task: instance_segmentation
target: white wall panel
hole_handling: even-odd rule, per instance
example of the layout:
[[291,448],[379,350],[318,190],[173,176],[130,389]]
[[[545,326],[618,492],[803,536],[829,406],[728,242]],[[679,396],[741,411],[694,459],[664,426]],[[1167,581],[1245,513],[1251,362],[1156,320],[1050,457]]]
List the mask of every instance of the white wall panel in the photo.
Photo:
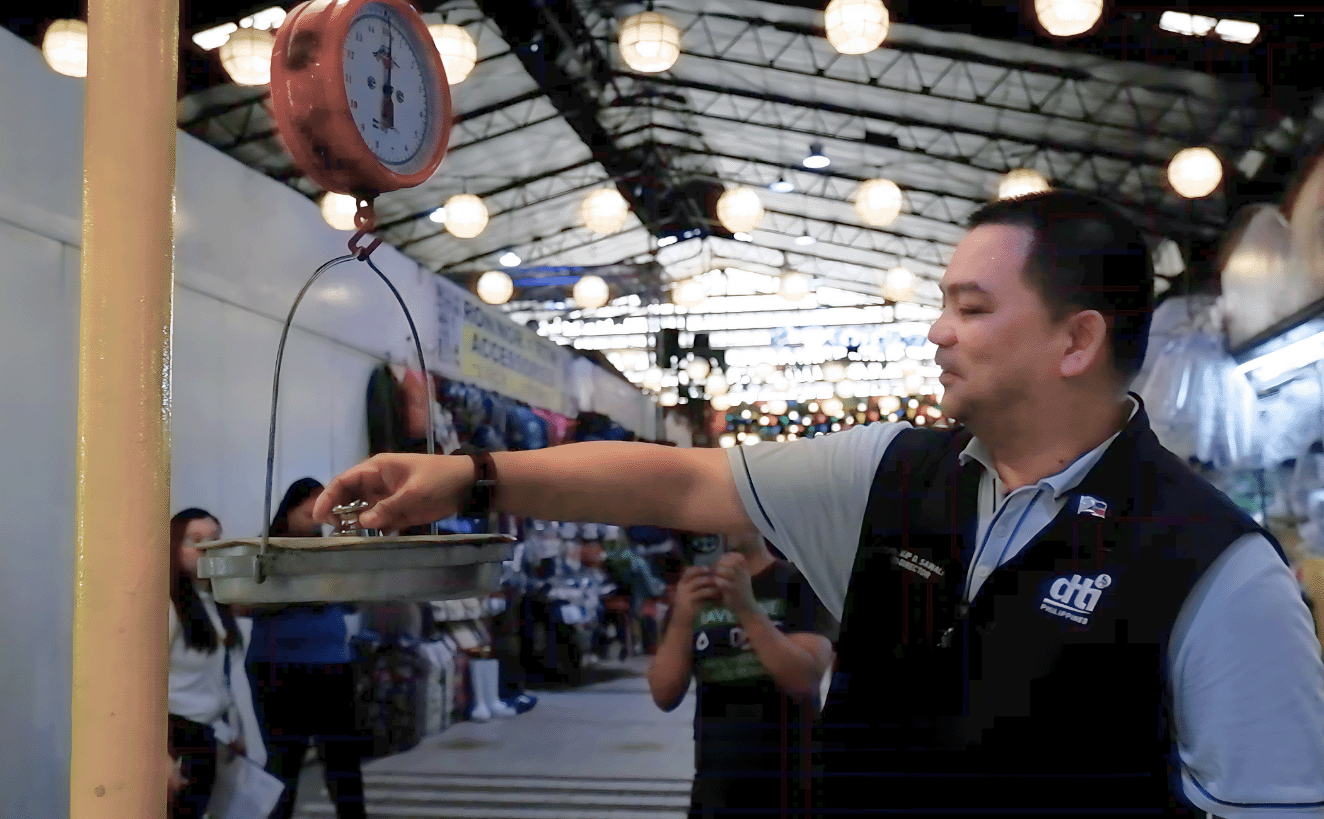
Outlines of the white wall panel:
[[174,301],[172,356],[171,425],[172,452],[171,457],[172,513],[189,506],[201,507],[219,516],[223,524],[230,523],[219,509],[224,493],[224,475],[220,462],[220,454],[226,441],[226,407],[220,396],[221,376],[225,359],[225,333],[219,304],[214,300],[190,290],[177,288]]
[[70,732],[74,493],[76,442],[78,253],[52,240],[0,222],[0,246],[4,246],[5,264],[0,269],[0,365],[5,385],[0,396],[0,495],[10,509],[0,540],[0,735],[0,817],[67,816]]

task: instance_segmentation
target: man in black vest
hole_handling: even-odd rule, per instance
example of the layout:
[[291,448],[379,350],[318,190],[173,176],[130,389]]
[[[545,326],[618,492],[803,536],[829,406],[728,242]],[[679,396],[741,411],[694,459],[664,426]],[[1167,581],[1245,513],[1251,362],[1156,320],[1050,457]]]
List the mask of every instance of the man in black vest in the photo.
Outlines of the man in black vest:
[[1196,808],[1221,817],[1324,816],[1324,669],[1312,623],[1280,548],[1266,532],[1159,444],[1129,383],[1144,360],[1154,279],[1139,230],[1109,206],[1079,194],[1054,192],[996,203],[977,215],[943,277],[944,309],[928,334],[943,372],[944,409],[964,426],[950,431],[911,429],[907,423],[873,424],[814,440],[729,450],[683,450],[635,444],[592,443],[475,459],[382,454],[348,471],[329,486],[316,511],[326,521],[332,506],[358,497],[374,505],[361,525],[385,529],[436,519],[467,505],[543,518],[653,524],[693,531],[760,532],[787,554],[841,624],[838,673],[823,718],[820,814],[1196,815]]

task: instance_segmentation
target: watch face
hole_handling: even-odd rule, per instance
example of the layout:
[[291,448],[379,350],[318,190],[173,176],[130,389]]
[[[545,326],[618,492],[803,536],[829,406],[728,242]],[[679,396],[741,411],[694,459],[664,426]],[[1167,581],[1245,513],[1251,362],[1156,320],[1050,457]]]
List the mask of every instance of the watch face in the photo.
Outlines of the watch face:
[[365,3],[350,23],[343,49],[344,85],[352,117],[361,138],[374,155],[389,169],[400,174],[414,173],[428,164],[434,152],[443,101],[434,93],[441,79],[435,76],[425,50],[433,47],[432,42],[421,42],[413,27],[394,9],[383,3]]

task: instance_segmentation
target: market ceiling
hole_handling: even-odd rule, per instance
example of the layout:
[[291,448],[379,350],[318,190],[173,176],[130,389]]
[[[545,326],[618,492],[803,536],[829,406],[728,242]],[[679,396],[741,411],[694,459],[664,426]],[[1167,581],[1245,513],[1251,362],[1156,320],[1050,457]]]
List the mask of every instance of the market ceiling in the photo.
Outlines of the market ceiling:
[[[615,42],[621,20],[645,7],[613,0],[429,0],[416,4],[429,22],[462,24],[478,43],[478,63],[468,78],[452,88],[457,118],[449,156],[438,173],[421,187],[382,196],[376,205],[385,240],[436,273],[469,283],[511,249],[518,256],[513,318],[535,322],[552,338],[606,351],[637,349],[663,327],[738,333],[751,350],[772,342],[773,327],[867,326],[876,321],[924,321],[925,312],[904,306],[878,313],[885,271],[903,265],[919,278],[916,302],[935,304],[936,284],[970,213],[993,196],[1001,176],[1015,167],[1034,167],[1056,184],[1098,193],[1130,211],[1158,238],[1171,237],[1199,259],[1240,205],[1280,197],[1291,172],[1324,143],[1324,123],[1316,115],[1319,14],[1306,5],[1109,4],[1104,25],[1092,35],[1063,42],[1045,39],[1032,24],[1033,3],[886,0],[893,23],[883,47],[862,56],[839,55],[823,38],[823,0],[660,0],[652,6],[681,27],[682,54],[670,71],[639,75],[620,61]],[[180,126],[238,160],[316,199],[324,193],[291,166],[264,106],[266,90],[231,84],[216,54],[191,43],[192,34],[266,9],[272,2],[183,0],[181,24]],[[1220,153],[1230,174],[1217,193],[1194,202],[1177,196],[1165,182],[1166,164],[1177,150],[1206,144]],[[1159,30],[1160,14],[1168,8],[1258,23],[1261,36],[1249,46]],[[757,189],[767,214],[748,241],[735,241],[715,218],[715,197],[733,183]],[[864,226],[850,204],[859,182],[876,177],[892,178],[905,192],[905,210],[884,229]],[[632,215],[619,233],[591,234],[580,222],[579,204],[587,192],[613,184],[631,204]],[[482,196],[492,217],[476,239],[457,239],[428,217],[449,197],[462,191]],[[43,0],[31,17],[10,16],[7,27],[37,44],[49,20],[86,14],[73,0]],[[770,275],[792,268],[814,276],[819,292],[793,305],[779,299],[774,279],[707,273],[728,268]],[[603,276],[623,299],[596,311],[577,311],[569,287],[584,271]],[[675,281],[702,273],[712,297],[686,317],[667,305]],[[817,144],[832,164],[812,171],[800,163]],[[795,186],[785,194],[767,190],[779,178]]]

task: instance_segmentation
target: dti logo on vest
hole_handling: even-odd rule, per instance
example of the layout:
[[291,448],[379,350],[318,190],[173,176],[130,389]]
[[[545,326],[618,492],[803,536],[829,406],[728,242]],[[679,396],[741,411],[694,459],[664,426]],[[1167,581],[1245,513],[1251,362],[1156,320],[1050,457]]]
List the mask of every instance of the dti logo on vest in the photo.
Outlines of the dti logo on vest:
[[1081,625],[1088,625],[1090,614],[1095,610],[1105,588],[1111,586],[1111,577],[1105,573],[1092,578],[1083,578],[1077,573],[1068,578],[1060,576],[1051,583],[1048,594],[1041,602],[1040,610],[1064,618]]

